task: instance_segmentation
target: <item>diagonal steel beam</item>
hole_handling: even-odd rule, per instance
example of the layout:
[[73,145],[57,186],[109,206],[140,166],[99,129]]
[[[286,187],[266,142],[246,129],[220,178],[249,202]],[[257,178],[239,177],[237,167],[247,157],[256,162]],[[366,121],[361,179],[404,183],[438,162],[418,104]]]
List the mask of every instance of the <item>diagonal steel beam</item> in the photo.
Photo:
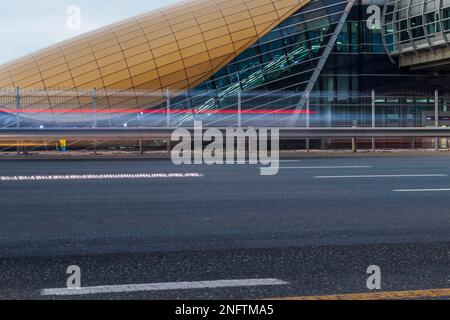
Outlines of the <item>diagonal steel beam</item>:
[[[351,10],[356,0],[349,0],[339,22],[338,23],[323,53],[314,71],[300,100],[295,110],[303,110],[310,95],[330,55],[336,43],[338,37],[341,32]],[[294,114],[288,121],[288,126],[295,126],[299,116],[298,114]]]

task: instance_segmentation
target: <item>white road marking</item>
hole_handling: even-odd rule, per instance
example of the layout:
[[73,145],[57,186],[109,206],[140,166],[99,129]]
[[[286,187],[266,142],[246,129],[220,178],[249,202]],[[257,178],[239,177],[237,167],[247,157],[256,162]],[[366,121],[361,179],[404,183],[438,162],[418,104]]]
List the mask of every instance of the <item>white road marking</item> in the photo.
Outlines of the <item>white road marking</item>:
[[137,174],[88,174],[76,175],[72,174],[60,175],[43,175],[21,176],[0,176],[0,182],[9,181],[43,181],[66,180],[107,180],[130,179],[159,179],[182,178],[195,178],[204,177],[204,175],[200,173],[141,173]]
[[392,190],[395,192],[449,192],[450,190],[450,188],[444,188],[442,189],[404,189]]
[[330,176],[316,176],[313,178],[320,179],[330,179],[349,178],[392,178],[413,177],[446,177],[449,175],[445,174],[410,174],[408,175],[404,174],[402,175],[350,175]]
[[118,293],[132,292],[153,291],[185,290],[200,289],[228,288],[231,287],[249,287],[264,286],[287,285],[288,283],[281,280],[268,278],[269,279],[254,279],[232,280],[203,281],[195,282],[181,282],[161,283],[139,284],[117,285],[86,287],[72,289],[66,288],[43,289],[40,293],[45,296],[58,296],[81,295],[99,294]]
[[349,169],[368,168],[373,168],[373,166],[304,166],[302,167],[280,167],[280,169]]

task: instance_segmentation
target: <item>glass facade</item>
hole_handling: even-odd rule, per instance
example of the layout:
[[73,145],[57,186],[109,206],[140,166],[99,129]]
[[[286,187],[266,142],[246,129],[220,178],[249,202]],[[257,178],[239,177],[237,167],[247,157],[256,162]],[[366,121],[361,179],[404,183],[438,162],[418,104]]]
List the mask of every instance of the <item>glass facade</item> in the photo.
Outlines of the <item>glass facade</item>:
[[450,30],[450,0],[388,0],[384,9],[384,21],[383,26],[386,36],[386,45],[387,49],[390,53],[395,55],[414,52],[419,50],[441,45],[444,42],[449,44],[449,37],[447,34]]
[[[334,32],[347,4],[347,0],[315,0],[310,3],[290,17],[268,34],[260,39],[212,77],[197,87],[176,98],[173,102],[173,106],[177,108],[194,108],[202,110],[226,108],[231,109],[236,109],[237,99],[230,99],[230,95],[235,95],[240,91],[242,95],[242,108],[247,109],[256,105],[267,110],[293,109],[298,103]],[[192,119],[192,115],[179,119],[174,125],[182,125]]]
[[[409,68],[399,68],[397,57],[393,64],[386,52],[381,28],[370,27],[368,20],[373,13],[368,9],[374,2],[379,8],[380,16],[375,16],[381,24],[384,1],[364,1],[358,0],[353,7],[339,35],[311,94],[310,102],[311,114],[311,126],[371,126],[372,89],[376,92],[377,126],[424,126],[423,113],[434,110],[434,95],[436,89],[442,97],[440,104],[441,111],[447,111],[447,97],[450,91],[450,73],[444,68],[432,68],[416,70]],[[172,104],[175,108],[186,109],[193,108],[201,110],[236,109],[237,100],[234,96],[240,91],[242,96],[242,108],[246,109],[260,106],[266,109],[276,109],[293,110],[297,107],[307,85],[337,25],[343,14],[347,1],[325,0],[315,0],[301,9],[206,81],[192,90],[175,98]],[[175,125],[187,125],[195,118],[191,114],[177,119]],[[288,117],[274,121],[272,116],[270,125],[282,124]],[[253,126],[262,124],[253,118],[246,123]],[[298,120],[296,125],[305,125],[304,117]],[[197,116],[196,119],[208,121],[208,116]],[[263,99],[268,96],[273,98]]]
[[[338,39],[333,52],[330,56],[314,90],[324,96],[328,93],[330,98],[322,97],[315,100],[313,104],[324,114],[330,114],[318,120],[316,125],[348,125],[371,126],[371,92],[375,89],[376,97],[377,126],[425,126],[424,113],[433,111],[435,104],[435,91],[439,93],[439,108],[441,112],[447,112],[447,103],[450,90],[450,75],[448,67],[443,66],[417,69],[409,67],[399,67],[399,57],[395,57],[393,62],[385,52],[382,30],[371,28],[367,25],[367,21],[370,16],[368,12],[368,5],[362,5],[360,1],[353,9]],[[380,5],[382,12],[384,7]]]

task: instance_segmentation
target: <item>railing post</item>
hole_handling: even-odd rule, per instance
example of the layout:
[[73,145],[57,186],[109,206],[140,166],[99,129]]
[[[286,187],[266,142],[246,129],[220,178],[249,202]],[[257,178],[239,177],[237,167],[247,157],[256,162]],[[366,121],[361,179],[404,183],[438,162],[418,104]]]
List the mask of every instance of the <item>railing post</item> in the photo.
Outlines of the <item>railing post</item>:
[[308,91],[306,94],[306,128],[310,128],[310,94]]
[[[371,98],[372,116],[372,128],[375,128],[376,126],[376,93],[374,89],[373,88]],[[376,142],[375,138],[372,138],[371,143],[372,141],[372,151],[375,151],[376,149]]]
[[[20,89],[18,86],[16,89],[16,128],[19,129],[20,127],[20,114],[21,104]],[[20,141],[17,141],[17,154],[19,155],[21,150],[20,143]]]
[[237,98],[238,116],[238,127],[241,128],[242,126],[242,106],[241,101],[242,103],[242,94],[240,88],[237,93]]
[[[356,153],[357,151],[357,140],[354,136],[354,138],[352,138],[352,152]],[[358,123],[357,120],[353,120],[352,128],[354,128],[354,129],[358,127]]]
[[166,121],[167,128],[170,128],[171,126],[171,104],[170,89],[167,89],[166,92],[166,97],[167,103],[166,107],[167,107],[166,113],[167,119],[167,123]]
[[[170,128],[171,126],[171,103],[170,90],[168,87],[166,91],[167,107],[166,113],[167,118],[167,122],[166,124],[167,128]],[[171,140],[169,137],[167,140],[167,151],[169,154],[170,156],[171,148]]]
[[[435,90],[435,127],[438,128],[439,126],[439,94],[438,90]],[[439,139],[437,136],[435,139],[435,150],[438,151],[439,149]]]
[[21,101],[20,89],[18,86],[16,89],[16,124],[17,129],[18,128],[20,128],[20,119]]
[[93,90],[92,100],[93,112],[93,128],[96,128],[97,126],[97,91],[95,87]]
[[[93,127],[94,129],[97,128],[97,92],[96,88],[93,89],[92,98],[92,105],[93,111],[92,109],[93,115]],[[94,140],[93,144],[94,150],[94,154],[97,154],[97,140]]]
[[140,155],[144,155],[143,140],[141,139],[139,139],[139,147]]
[[[306,120],[306,128],[310,129],[310,93],[308,90],[306,93],[306,116],[305,114]],[[308,153],[310,150],[310,139],[307,139],[306,142],[306,149]]]
[[137,110],[137,114],[138,126],[140,128],[142,127],[141,120],[141,111],[139,110]]

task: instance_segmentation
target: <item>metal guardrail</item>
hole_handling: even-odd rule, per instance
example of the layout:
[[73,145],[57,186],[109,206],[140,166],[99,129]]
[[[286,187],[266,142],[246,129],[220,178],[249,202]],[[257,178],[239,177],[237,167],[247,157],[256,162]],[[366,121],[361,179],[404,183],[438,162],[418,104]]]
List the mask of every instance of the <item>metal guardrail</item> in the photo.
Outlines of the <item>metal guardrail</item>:
[[[135,139],[166,140],[170,138],[176,128],[87,128],[65,129],[0,129],[0,140],[27,140],[63,139],[110,140],[121,140],[123,141]],[[427,137],[431,138],[440,137],[450,137],[450,128],[406,127],[398,127],[370,128],[279,128],[280,135],[280,139],[289,139],[352,138],[369,138],[410,137]],[[194,134],[194,128],[184,128]],[[224,132],[228,128],[216,128]],[[248,129],[243,127],[244,130]]]

